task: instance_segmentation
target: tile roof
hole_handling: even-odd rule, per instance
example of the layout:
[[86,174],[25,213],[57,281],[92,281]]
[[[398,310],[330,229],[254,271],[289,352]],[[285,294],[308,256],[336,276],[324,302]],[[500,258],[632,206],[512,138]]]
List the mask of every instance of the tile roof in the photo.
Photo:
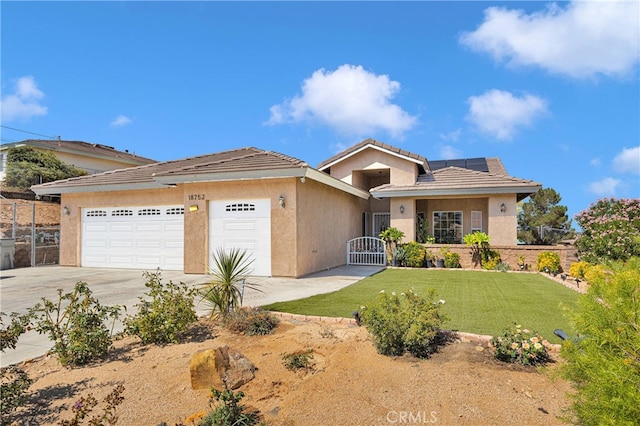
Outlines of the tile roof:
[[138,165],[155,163],[156,160],[136,155],[127,151],[119,151],[112,147],[106,145],[90,143],[82,141],[54,140],[42,140],[31,139],[4,145],[2,146],[12,147],[20,145],[24,145],[43,148],[53,151],[58,151],[78,153],[93,157],[99,157],[119,160],[125,162],[129,162],[134,165]]
[[[518,193],[523,198],[538,190],[541,185],[533,181],[514,177],[504,174],[485,172],[450,166],[420,175],[414,185],[399,185],[387,184],[371,189],[373,196],[382,196],[393,193],[403,192],[408,195],[419,192],[423,195],[442,195],[446,193],[456,194],[473,193],[484,193],[512,191]],[[494,169],[500,171],[500,167],[494,164]]]
[[324,161],[317,166],[318,170],[322,170],[331,164],[356,152],[369,145],[384,149],[390,152],[414,159],[422,165],[425,170],[428,170],[428,163],[425,157],[400,149],[376,140],[369,138],[351,147]]
[[211,154],[129,168],[122,169],[46,183],[32,187],[36,193],[56,189],[61,190],[74,188],[79,189],[97,188],[106,186],[110,187],[125,185],[130,187],[151,188],[165,186],[156,181],[156,177],[206,174],[245,171],[286,169],[307,167],[307,164],[297,159],[273,152],[250,147]]

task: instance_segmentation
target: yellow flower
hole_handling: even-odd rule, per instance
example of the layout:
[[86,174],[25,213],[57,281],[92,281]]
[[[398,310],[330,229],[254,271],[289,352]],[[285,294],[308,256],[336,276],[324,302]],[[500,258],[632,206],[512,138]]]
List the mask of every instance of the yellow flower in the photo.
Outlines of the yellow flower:
[[632,361],[630,360],[632,359],[626,358],[623,361],[623,363],[626,365],[630,365]]
[[525,342],[525,344],[524,342],[522,346],[523,348],[523,349],[527,350],[531,347],[530,346],[529,344]]
[[530,341],[535,344],[539,342],[539,338],[535,336],[531,338]]
[[513,349],[517,349],[518,348],[518,344],[514,342],[514,343],[511,344],[511,348]]
[[543,347],[542,346],[539,342],[535,342],[534,344],[534,348],[538,350],[539,350]]
[[201,418],[205,416],[206,412],[204,411],[200,411],[200,412],[190,415],[185,421],[185,423],[194,423]]

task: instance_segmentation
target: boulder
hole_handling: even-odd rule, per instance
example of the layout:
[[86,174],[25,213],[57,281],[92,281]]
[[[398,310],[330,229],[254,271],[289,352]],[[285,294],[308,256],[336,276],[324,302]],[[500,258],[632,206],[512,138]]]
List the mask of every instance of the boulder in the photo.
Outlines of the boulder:
[[212,387],[221,390],[225,388],[225,384],[228,389],[236,389],[245,384],[254,378],[255,366],[240,352],[225,345],[220,347],[199,352],[193,356],[190,365],[191,384],[193,389],[209,389]]

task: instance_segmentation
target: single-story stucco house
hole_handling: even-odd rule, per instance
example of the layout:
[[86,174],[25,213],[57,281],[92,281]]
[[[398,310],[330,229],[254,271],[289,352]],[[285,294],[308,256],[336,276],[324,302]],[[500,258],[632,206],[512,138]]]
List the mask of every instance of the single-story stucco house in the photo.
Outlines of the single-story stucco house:
[[463,236],[476,230],[488,233],[493,244],[515,246],[517,242],[516,203],[541,189],[539,183],[509,176],[498,158],[434,161],[368,138],[313,168],[303,161],[282,154],[251,147],[57,181],[31,187],[39,195],[61,195],[61,213],[60,265],[124,268],[157,268],[179,270],[189,273],[206,273],[214,249],[236,247],[245,249],[253,256],[254,275],[294,277],[345,264],[346,241],[357,237],[374,236],[391,225],[405,232],[405,241],[416,240],[416,224],[425,222],[438,243],[461,244]]

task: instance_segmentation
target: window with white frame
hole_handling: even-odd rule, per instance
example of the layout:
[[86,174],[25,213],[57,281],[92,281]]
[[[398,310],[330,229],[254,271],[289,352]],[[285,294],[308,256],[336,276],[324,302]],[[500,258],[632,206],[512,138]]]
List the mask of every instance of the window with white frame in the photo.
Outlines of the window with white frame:
[[436,243],[445,244],[462,244],[463,224],[463,215],[461,211],[437,211],[433,213],[433,231]]
[[482,211],[472,211],[471,214],[471,232],[481,232],[483,231],[482,226]]

